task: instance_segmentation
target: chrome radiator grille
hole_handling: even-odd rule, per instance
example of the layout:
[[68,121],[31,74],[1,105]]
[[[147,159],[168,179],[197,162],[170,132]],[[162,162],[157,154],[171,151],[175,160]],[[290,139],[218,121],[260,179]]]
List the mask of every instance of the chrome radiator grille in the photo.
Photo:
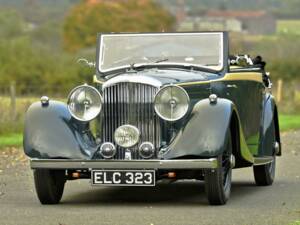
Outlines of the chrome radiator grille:
[[[112,86],[106,87],[103,91],[104,104],[103,105],[104,111],[102,140],[105,142],[111,142],[115,144],[114,139],[114,132],[120,125],[129,124],[135,126],[140,130],[141,134],[140,142],[135,146],[130,149],[132,153],[132,159],[141,159],[138,152],[139,145],[143,142],[152,142],[157,150],[160,145],[160,124],[158,116],[155,115],[153,103],[155,95],[158,90],[158,88],[149,85],[138,83],[125,83],[118,83]],[[117,159],[125,159],[125,149],[116,145],[117,152],[114,158]],[[153,157],[153,158],[157,158],[157,152]]]

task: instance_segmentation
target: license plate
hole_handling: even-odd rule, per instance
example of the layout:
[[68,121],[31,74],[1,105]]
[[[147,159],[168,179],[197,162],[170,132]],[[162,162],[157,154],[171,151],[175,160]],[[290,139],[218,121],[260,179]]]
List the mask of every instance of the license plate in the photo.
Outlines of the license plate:
[[153,170],[92,170],[92,176],[91,180],[93,185],[119,186],[155,186],[155,171]]

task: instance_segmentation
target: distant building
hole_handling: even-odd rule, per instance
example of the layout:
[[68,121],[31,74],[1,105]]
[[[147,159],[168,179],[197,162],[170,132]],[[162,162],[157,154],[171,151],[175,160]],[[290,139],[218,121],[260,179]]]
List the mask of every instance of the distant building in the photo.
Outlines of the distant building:
[[[91,5],[96,4],[102,3],[103,2],[116,3],[121,2],[125,2],[129,0],[85,0],[86,2],[87,3]],[[137,2],[141,4],[146,3],[146,0],[140,0]]]
[[213,31],[217,30],[219,31],[226,30],[224,31],[242,32],[242,24],[239,20],[235,19],[227,19],[208,17],[186,17],[182,22],[178,24],[177,30],[180,31],[193,31],[191,30],[198,31]]
[[276,32],[276,21],[272,14],[265,11],[233,11],[223,10],[225,11],[217,10],[209,10],[204,16],[200,17],[186,17],[183,21],[178,23],[178,30],[184,31],[189,30],[224,30],[238,32],[242,32],[257,35],[272,34]]
[[177,0],[177,4],[175,10],[172,12],[172,8],[171,10],[169,9],[174,15],[175,14],[177,22],[181,22],[184,21],[185,17],[186,19],[186,12],[184,0]]
[[206,17],[213,18],[221,18],[225,20],[232,19],[236,19],[240,21],[242,25],[242,30],[250,34],[272,34],[276,32],[276,20],[272,14],[265,11],[229,11],[211,10],[206,13]]

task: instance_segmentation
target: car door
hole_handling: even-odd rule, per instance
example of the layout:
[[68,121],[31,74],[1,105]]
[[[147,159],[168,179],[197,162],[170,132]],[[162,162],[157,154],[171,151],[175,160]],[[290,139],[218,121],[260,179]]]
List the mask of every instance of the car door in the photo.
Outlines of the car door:
[[226,97],[232,101],[236,105],[240,118],[243,131],[245,136],[246,142],[251,152],[256,156],[258,151],[260,124],[262,112],[262,108],[264,91],[263,83],[259,80],[262,80],[262,73],[256,73],[242,72],[234,75],[235,79],[231,79],[225,80],[225,89]]

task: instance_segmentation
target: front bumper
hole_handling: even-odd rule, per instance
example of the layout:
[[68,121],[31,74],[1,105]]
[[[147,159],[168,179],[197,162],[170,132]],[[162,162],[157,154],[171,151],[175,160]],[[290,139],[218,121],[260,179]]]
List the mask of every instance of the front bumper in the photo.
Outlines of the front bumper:
[[158,169],[214,169],[219,167],[217,158],[211,158],[207,159],[198,159],[176,160],[80,160],[58,159],[31,159],[30,164],[32,169]]

